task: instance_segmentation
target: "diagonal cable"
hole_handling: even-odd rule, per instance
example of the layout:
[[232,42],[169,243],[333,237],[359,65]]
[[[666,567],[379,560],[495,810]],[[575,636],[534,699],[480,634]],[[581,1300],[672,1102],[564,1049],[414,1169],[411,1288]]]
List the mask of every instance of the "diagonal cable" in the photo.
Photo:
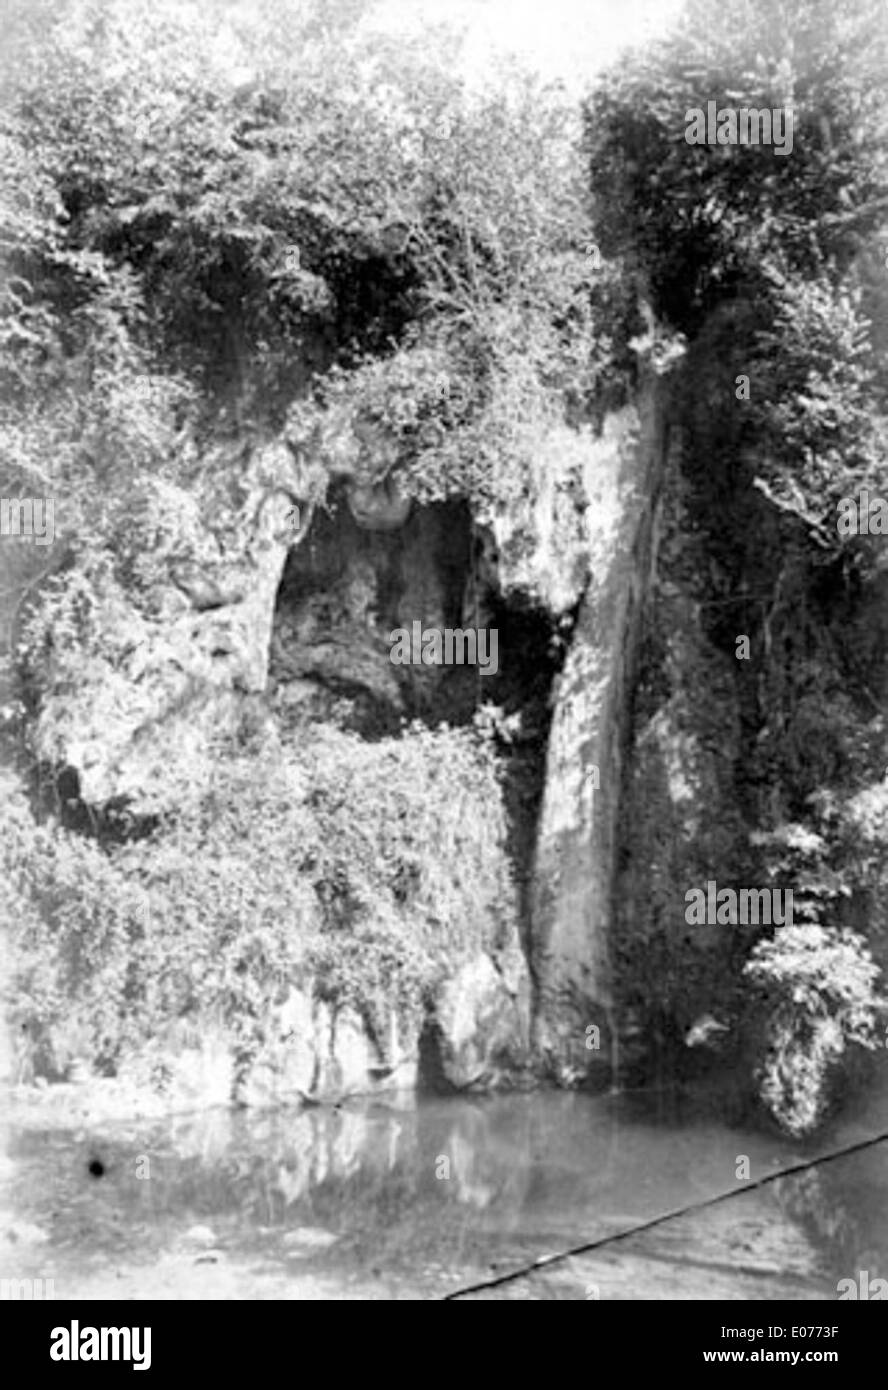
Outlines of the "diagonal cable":
[[741,1188],[733,1188],[702,1201],[690,1203],[617,1232],[552,1255],[542,1256],[517,1270],[458,1290],[445,1296],[443,1301],[452,1301],[469,1294],[500,1286],[524,1277],[535,1271],[623,1240],[689,1214],[701,1211],[765,1186],[781,1178],[797,1174],[875,1146],[888,1140],[888,1131],[813,1159],[805,1160],[764,1176],[746,1184]]

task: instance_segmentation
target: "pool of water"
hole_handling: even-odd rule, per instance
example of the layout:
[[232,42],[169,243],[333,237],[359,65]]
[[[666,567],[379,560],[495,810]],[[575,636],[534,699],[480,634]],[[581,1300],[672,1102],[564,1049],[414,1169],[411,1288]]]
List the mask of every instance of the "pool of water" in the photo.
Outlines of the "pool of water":
[[[339,1107],[259,1112],[221,1109],[149,1122],[111,1123],[60,1132],[8,1114],[7,1158],[0,1174],[0,1277],[52,1279],[55,1298],[445,1298],[836,1298],[839,1278],[888,1275],[888,1141],[867,1142],[888,1131],[888,1081],[804,1145],[751,1128],[732,1128],[717,1116],[716,1097],[639,1094],[596,1097],[556,1092],[445,1099],[408,1096],[348,1102]],[[852,1145],[866,1145],[842,1156],[828,1157]]]

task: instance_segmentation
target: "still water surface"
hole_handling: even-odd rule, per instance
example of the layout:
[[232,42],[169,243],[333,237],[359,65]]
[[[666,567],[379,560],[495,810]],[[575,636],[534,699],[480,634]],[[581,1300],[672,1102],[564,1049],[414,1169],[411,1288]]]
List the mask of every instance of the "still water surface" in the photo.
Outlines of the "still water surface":
[[[53,1278],[56,1298],[441,1298],[475,1288],[478,1297],[583,1299],[638,1298],[834,1299],[839,1278],[888,1276],[888,1141],[754,1187],[759,1180],[888,1131],[888,1079],[876,1093],[856,1103],[818,1139],[801,1145],[752,1128],[732,1128],[718,1117],[711,1098],[644,1094],[596,1097],[561,1093],[512,1094],[489,1098],[354,1100],[334,1109],[255,1111],[215,1110],[157,1121],[111,1123],[70,1132],[35,1127],[33,1117],[11,1115],[0,1196],[0,1276]],[[612,1236],[663,1216],[669,1218],[644,1231],[497,1283],[540,1259]]]

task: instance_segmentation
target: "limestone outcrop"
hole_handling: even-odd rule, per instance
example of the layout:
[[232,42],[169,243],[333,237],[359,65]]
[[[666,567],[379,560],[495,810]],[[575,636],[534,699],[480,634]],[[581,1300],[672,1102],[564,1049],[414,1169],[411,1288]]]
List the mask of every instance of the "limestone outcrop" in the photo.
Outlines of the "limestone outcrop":
[[[402,1015],[394,1004],[378,1019],[317,995],[310,979],[295,980],[265,1031],[265,1041],[245,1071],[230,1040],[177,1042],[174,1069],[195,1070],[214,1094],[260,1104],[296,1097],[325,1100],[354,1092],[434,1083],[457,1089],[492,1087],[541,1075],[566,1084],[611,1076],[621,1037],[614,1010],[629,1018],[632,1004],[619,992],[615,924],[627,922],[618,850],[626,804],[633,805],[631,847],[637,883],[670,882],[694,865],[693,836],[705,828],[700,806],[721,777],[711,749],[700,745],[679,697],[634,731],[631,722],[642,620],[650,604],[667,433],[656,388],[649,384],[633,406],[606,417],[602,431],[555,429],[541,446],[537,489],[473,511],[464,500],[418,505],[390,472],[368,472],[364,448],[332,475],[296,456],[283,439],[253,451],[220,536],[189,559],[177,558],[151,612],[131,612],[127,645],[87,677],[78,691],[44,689],[34,720],[34,746],[43,762],[75,771],[80,800],[97,807],[115,801],[147,814],[173,807],[185,781],[192,792],[212,779],[215,740],[238,727],[247,700],[259,701],[282,746],[298,747],[300,728],[329,719],[370,739],[397,736],[408,719],[465,724],[488,698],[511,710],[520,767],[542,780],[538,793],[516,803],[515,873],[524,890],[523,942],[513,930],[492,947],[454,954],[423,1017]],[[394,665],[390,656],[394,629],[480,627],[504,623],[498,675],[486,677],[470,666]],[[680,617],[674,657],[678,672],[695,640],[689,618]],[[537,722],[522,705],[522,691],[534,688]],[[155,1063],[134,1056],[128,1065],[135,1078]],[[656,849],[664,833],[687,850]],[[628,912],[644,916],[650,904],[638,902]]]
[[545,788],[537,833],[531,935],[537,995],[535,1046],[548,1071],[565,1082],[582,1079],[591,1071],[605,1077],[612,1062],[615,1033],[613,1018],[614,988],[610,936],[624,752],[640,620],[654,557],[655,517],[664,460],[662,424],[653,395],[643,401],[641,413],[630,410],[609,419],[588,460],[588,576],[564,666],[553,691],[552,725],[546,759]]

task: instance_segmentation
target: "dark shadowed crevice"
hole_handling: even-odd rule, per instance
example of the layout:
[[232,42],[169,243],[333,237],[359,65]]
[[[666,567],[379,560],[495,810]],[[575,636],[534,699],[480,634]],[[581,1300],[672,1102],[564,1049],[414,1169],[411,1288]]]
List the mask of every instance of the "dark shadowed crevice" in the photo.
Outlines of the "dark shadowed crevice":
[[[350,508],[345,486],[332,487],[327,507],[317,511],[307,536],[289,555],[278,592],[270,659],[269,699],[288,738],[298,739],[300,729],[328,721],[372,741],[399,736],[414,720],[428,727],[469,725],[483,707],[493,707],[509,829],[507,851],[518,889],[524,951],[529,960],[530,881],[537,820],[543,795],[553,682],[563,664],[572,616],[559,623],[522,593],[502,595],[492,538],[474,525],[467,503],[459,500],[414,507],[403,526],[375,531],[359,524]],[[393,632],[413,634],[415,624],[420,632],[431,629],[487,630],[488,647],[476,664],[394,664],[391,659]],[[497,634],[496,662],[493,658],[492,632]]]

